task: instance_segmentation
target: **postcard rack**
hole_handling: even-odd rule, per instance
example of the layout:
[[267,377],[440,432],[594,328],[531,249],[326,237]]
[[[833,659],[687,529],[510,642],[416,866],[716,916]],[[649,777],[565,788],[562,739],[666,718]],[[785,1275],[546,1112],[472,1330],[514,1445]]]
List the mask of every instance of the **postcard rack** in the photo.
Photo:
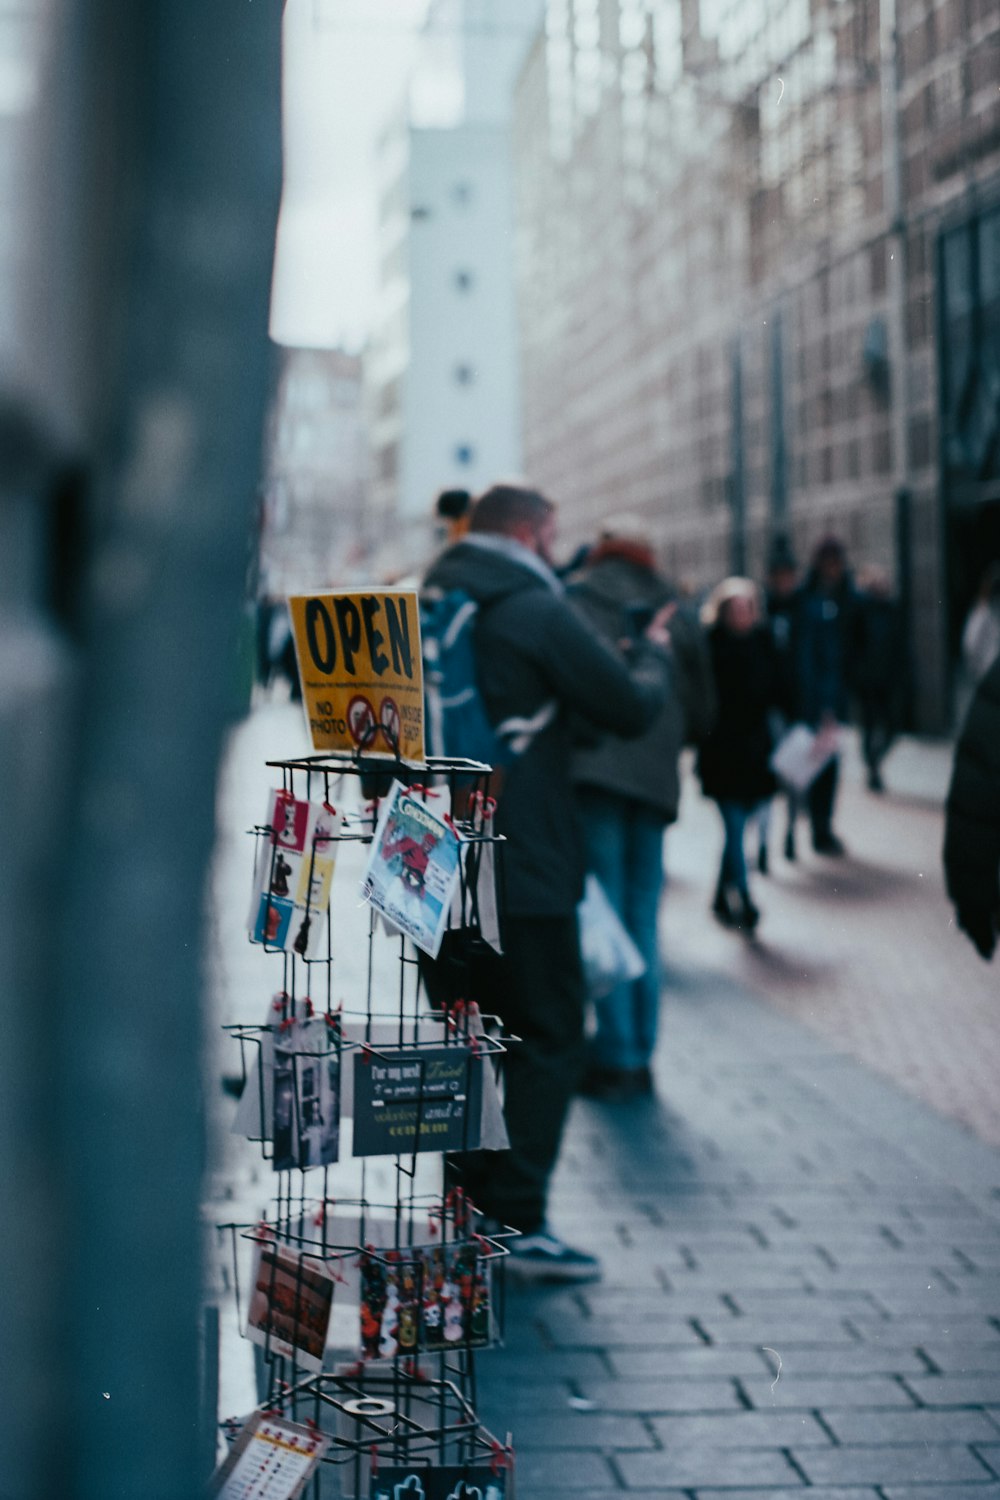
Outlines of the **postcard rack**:
[[[241,1049],[242,1083],[236,1127],[272,1163],[275,1190],[258,1223],[217,1226],[230,1239],[239,1323],[257,1348],[259,1406],[251,1418],[222,1423],[231,1454],[213,1483],[216,1495],[323,1500],[435,1500],[497,1499],[514,1494],[511,1435],[486,1431],[476,1416],[476,1355],[503,1334],[505,1230],[485,1220],[462,1190],[462,1156],[505,1139],[496,1078],[505,1040],[496,1019],[481,1015],[464,991],[465,968],[480,948],[497,945],[499,862],[487,765],[433,758],[421,765],[376,756],[329,754],[267,762],[276,782],[266,820],[252,830],[256,855],[251,937],[281,970],[268,1015],[227,1029]],[[366,909],[352,868],[387,851],[387,875],[401,890],[399,918],[370,896]],[[345,887],[358,930],[345,956],[330,889],[342,906]],[[443,826],[454,867],[447,892],[434,841]],[[431,959],[428,936],[434,912],[447,963]],[[303,1477],[294,1478],[298,1442]]]

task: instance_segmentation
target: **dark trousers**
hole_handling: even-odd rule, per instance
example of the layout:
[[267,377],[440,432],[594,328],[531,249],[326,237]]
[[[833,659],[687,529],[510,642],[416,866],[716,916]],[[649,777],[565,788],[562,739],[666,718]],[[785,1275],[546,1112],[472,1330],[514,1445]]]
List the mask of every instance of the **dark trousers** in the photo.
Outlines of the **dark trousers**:
[[832,820],[839,775],[839,757],[835,755],[810,785],[808,791],[808,805],[814,843],[825,843],[832,835]]
[[867,770],[874,775],[879,775],[881,763],[895,739],[897,718],[890,694],[886,693],[878,697],[865,695],[860,700],[863,754]]
[[460,1158],[459,1178],[475,1204],[487,1215],[528,1233],[545,1222],[549,1179],[557,1157],[569,1104],[578,1084],[583,1062],[584,992],[576,914],[561,917],[508,916],[504,924],[504,955],[481,950],[469,955],[450,953],[446,945],[437,963],[421,965],[431,1003],[441,1004],[459,997],[477,1002],[483,1013],[499,1015],[506,1033],[517,1037],[503,1058],[504,1114],[511,1145],[509,1152],[474,1152]]

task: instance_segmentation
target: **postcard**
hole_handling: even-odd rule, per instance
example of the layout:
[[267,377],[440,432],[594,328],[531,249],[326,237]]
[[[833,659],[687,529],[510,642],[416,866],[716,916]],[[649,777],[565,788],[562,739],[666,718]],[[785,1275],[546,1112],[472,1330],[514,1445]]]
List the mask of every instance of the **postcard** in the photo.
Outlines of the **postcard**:
[[426,803],[396,782],[382,804],[362,888],[363,895],[386,920],[432,957],[436,958],[451,910],[454,893],[459,880],[460,844],[456,831]]
[[295,952],[307,960],[321,957],[339,836],[343,821],[342,814],[322,803],[304,801],[278,789],[271,792],[267,823],[268,835],[259,842],[254,877],[254,888],[248,924],[251,940],[272,949]]
[[334,1280],[323,1261],[303,1254],[292,1246],[262,1236],[255,1240],[250,1300],[248,1308],[246,1336],[272,1353],[292,1358],[300,1367],[317,1373],[321,1371],[333,1300]]
[[318,1430],[293,1423],[278,1415],[255,1412],[243,1426],[232,1449],[211,1482],[208,1493],[219,1500],[298,1500],[331,1442]]
[[318,1017],[284,1026],[274,1037],[273,1090],[273,1168],[278,1171],[331,1165],[339,1159],[340,1113],[340,1054],[325,1018]]
[[354,1053],[353,1154],[359,1156],[476,1150],[481,1146],[483,1070],[489,1064],[473,1046],[458,1042],[451,1045],[386,1050],[363,1047]]

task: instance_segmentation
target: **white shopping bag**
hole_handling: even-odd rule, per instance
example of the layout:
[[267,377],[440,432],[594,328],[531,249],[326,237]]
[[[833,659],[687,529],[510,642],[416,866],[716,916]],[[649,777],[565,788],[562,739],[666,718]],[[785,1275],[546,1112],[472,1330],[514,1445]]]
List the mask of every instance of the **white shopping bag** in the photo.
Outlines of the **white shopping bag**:
[[641,954],[614,909],[596,876],[587,874],[584,896],[578,907],[578,916],[581,952],[588,993],[592,1000],[606,995],[619,984],[636,979],[645,972],[646,966]]

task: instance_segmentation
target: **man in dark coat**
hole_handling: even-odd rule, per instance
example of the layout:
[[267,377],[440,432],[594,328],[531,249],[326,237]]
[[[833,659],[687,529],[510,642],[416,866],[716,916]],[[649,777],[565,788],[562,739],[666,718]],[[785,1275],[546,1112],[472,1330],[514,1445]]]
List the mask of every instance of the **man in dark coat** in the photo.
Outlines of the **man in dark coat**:
[[857,698],[862,730],[862,750],[871,791],[879,793],[884,790],[880,767],[901,728],[909,679],[909,654],[903,613],[899,603],[892,595],[890,580],[884,569],[872,566],[860,573],[857,606],[856,657],[852,674],[852,685]]
[[943,858],[947,894],[955,905],[957,922],[984,959],[992,958],[1000,928],[1000,657],[980,681],[959,737],[947,801]]
[[[856,596],[847,565],[845,549],[837,538],[830,536],[821,541],[814,555],[812,568],[798,594],[793,621],[793,655],[799,719],[814,729],[828,729],[848,719],[850,683],[856,649]],[[839,772],[839,756],[834,756],[812,783],[807,794],[814,850],[824,855],[841,855],[845,850],[833,830],[832,823]]]
[[678,604],[676,590],[658,573],[652,548],[640,521],[622,517],[607,523],[581,570],[569,579],[570,597],[594,627],[612,644],[634,637],[654,611],[673,602],[677,606],[670,620],[670,686],[660,712],[641,737],[627,739],[613,733],[580,745],[573,759],[573,777],[584,822],[589,865],[645,961],[645,972],[596,999],[597,1031],[590,1044],[590,1062],[581,1091],[606,1100],[620,1100],[652,1091],[650,1063],[656,1043],[660,1000],[658,914],[663,882],[663,843],[666,826],[676,819],[680,794],[678,759],[685,742],[701,740],[710,726],[714,707],[714,686],[705,637],[697,617]]
[[641,733],[659,708],[666,690],[668,636],[663,619],[656,616],[627,658],[599,638],[567,600],[550,562],[556,515],[550,502],[529,488],[494,486],[474,504],[468,536],[441,555],[424,581],[427,589],[465,592],[480,605],[474,638],[479,694],[494,725],[516,716],[542,725],[504,772],[496,819],[497,832],[503,836],[505,907],[502,958],[477,956],[463,977],[466,998],[500,1016],[508,1032],[520,1038],[505,1058],[505,1116],[512,1149],[507,1153],[478,1153],[466,1171],[465,1186],[486,1215],[523,1231],[511,1245],[510,1268],[519,1275],[578,1281],[601,1273],[596,1259],[565,1244],[547,1228],[547,1184],[557,1156],[565,1118],[582,1063],[584,992],[576,913],[583,889],[585,861],[570,779],[573,716],[626,735]]

